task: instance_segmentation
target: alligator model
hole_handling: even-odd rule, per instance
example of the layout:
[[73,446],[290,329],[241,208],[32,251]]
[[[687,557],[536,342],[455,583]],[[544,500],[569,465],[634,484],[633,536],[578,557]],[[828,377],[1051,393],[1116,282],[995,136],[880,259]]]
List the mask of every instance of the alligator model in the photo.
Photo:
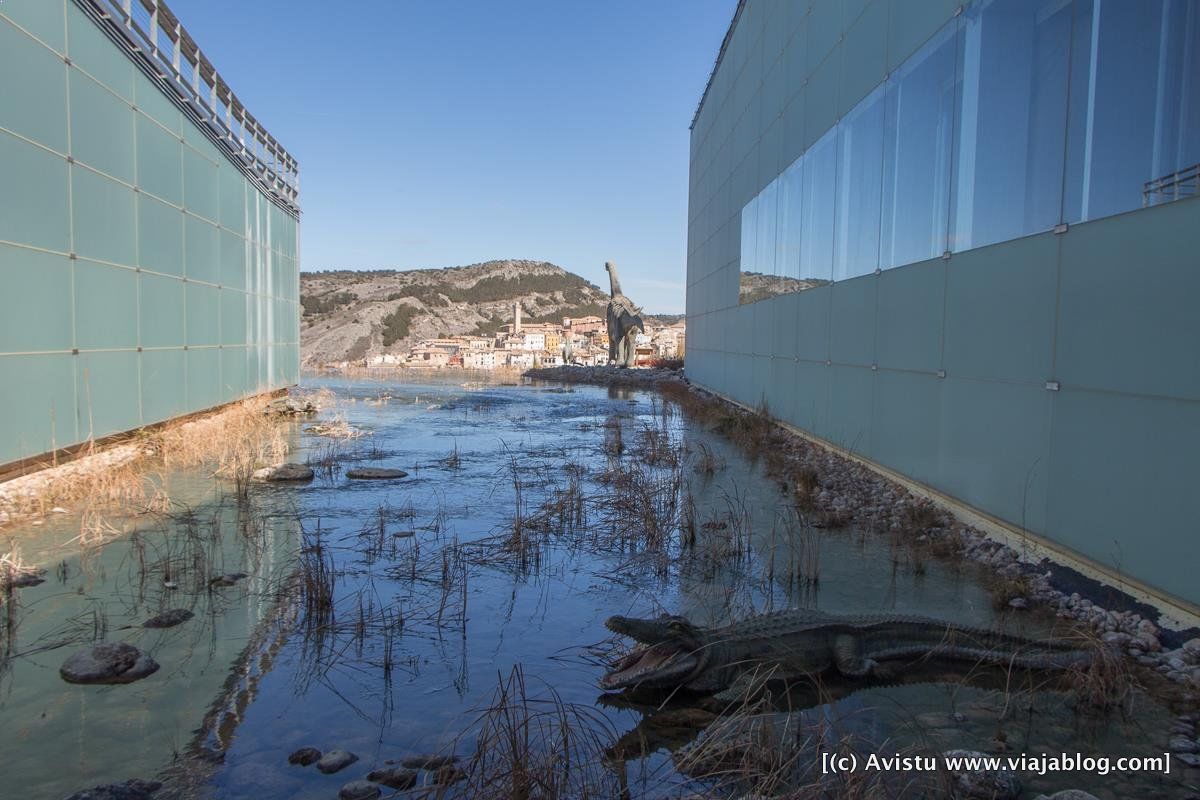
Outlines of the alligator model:
[[833,669],[849,678],[873,676],[881,663],[925,659],[949,660],[1033,669],[1061,670],[1089,666],[1093,654],[1063,642],[1032,640],[984,629],[967,627],[920,616],[873,614],[838,616],[810,610],[786,610],[760,615],[722,627],[703,628],[678,615],[645,620],[614,615],[604,623],[610,630],[632,638],[641,645],[619,660],[601,680],[601,687],[608,690],[632,688],[683,688],[700,692],[725,692],[739,687],[751,675],[769,673],[768,677],[790,680]]

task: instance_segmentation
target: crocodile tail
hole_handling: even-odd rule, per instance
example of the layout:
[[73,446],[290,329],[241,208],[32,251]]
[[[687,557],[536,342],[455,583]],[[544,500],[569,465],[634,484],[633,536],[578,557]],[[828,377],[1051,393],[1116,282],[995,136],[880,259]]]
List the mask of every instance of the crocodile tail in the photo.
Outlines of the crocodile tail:
[[1085,650],[1063,648],[1054,642],[1052,647],[1044,648],[1041,642],[1034,644],[1023,642],[1023,647],[1008,649],[996,649],[949,644],[937,645],[932,647],[915,644],[894,647],[872,653],[871,657],[877,661],[895,659],[924,657],[976,662],[1030,669],[1062,670],[1087,667],[1094,661],[1093,653]]

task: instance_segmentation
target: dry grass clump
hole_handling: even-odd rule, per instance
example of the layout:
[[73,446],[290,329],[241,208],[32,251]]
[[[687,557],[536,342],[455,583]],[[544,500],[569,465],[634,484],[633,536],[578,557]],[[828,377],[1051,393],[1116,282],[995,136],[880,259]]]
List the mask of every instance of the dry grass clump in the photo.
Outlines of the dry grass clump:
[[462,797],[502,800],[614,798],[624,796],[617,774],[604,766],[604,748],[615,736],[608,722],[593,707],[568,703],[547,686],[545,698],[531,697],[523,669],[518,664],[506,678],[500,678],[492,700],[468,731],[475,739],[474,754],[462,767],[464,777],[453,793]]

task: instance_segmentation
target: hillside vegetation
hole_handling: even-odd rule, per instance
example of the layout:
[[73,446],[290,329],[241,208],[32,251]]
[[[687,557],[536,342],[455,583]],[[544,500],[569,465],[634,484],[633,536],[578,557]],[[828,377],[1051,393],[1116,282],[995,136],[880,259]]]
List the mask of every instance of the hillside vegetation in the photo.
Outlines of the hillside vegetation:
[[560,321],[563,316],[603,315],[609,293],[552,263],[521,260],[504,260],[453,268],[404,271],[331,271],[301,273],[301,337],[303,366],[314,367],[324,363],[359,359],[382,353],[404,353],[418,340],[450,335],[476,334],[490,336],[512,320],[513,302],[521,302],[523,322]]

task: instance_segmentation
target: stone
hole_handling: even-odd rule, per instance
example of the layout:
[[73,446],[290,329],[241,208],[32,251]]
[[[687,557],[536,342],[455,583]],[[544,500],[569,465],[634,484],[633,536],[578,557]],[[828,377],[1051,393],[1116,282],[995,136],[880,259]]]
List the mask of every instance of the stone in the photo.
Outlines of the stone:
[[416,785],[418,774],[415,770],[392,767],[386,767],[369,772],[366,780],[398,790],[407,790]]
[[6,585],[11,588],[26,588],[36,586],[46,582],[42,576],[45,572],[42,570],[19,570],[21,571],[9,572],[0,585]]
[[1179,754],[1195,754],[1200,753],[1200,745],[1193,739],[1183,736],[1176,736],[1170,739],[1168,746],[1171,752]]
[[1192,654],[1200,656],[1200,636],[1189,640],[1182,645],[1182,649]]
[[371,467],[361,467],[347,470],[345,474],[347,478],[352,479],[382,480],[393,479],[398,479],[407,477],[408,473],[402,470],[385,468]]
[[375,800],[380,797],[382,793],[378,785],[374,783],[364,780],[355,780],[344,785],[340,790],[338,794],[339,800]]
[[315,476],[314,471],[306,465],[295,463],[283,463],[255,470],[251,475],[252,479],[270,482],[294,482],[311,481]]
[[1039,794],[1033,800],[1100,800],[1096,796],[1088,792],[1077,789],[1067,789],[1056,792],[1051,795]]
[[[950,770],[961,796],[972,798],[987,798],[991,800],[1015,800],[1020,794],[1022,789],[1021,782],[1011,770],[1003,768],[996,770]],[[942,754],[944,759],[989,758],[986,754],[974,751],[962,750],[950,750]]]
[[1009,600],[1008,606],[1014,609],[1024,609],[1028,607],[1028,601],[1022,597],[1016,597]]
[[156,791],[161,788],[162,783],[157,781],[145,781],[138,779],[131,779],[123,783],[98,786],[71,794],[66,800],[149,800]]
[[447,765],[434,770],[432,777],[432,784],[439,786],[447,786],[460,781],[466,778],[466,773],[462,770],[455,766]]
[[288,763],[293,765],[308,766],[319,761],[322,757],[321,751],[314,747],[308,746],[297,749],[288,756]]
[[335,749],[324,754],[317,762],[317,769],[323,773],[328,774],[333,774],[355,762],[359,759],[355,754],[339,749]]
[[242,572],[236,572],[232,573],[228,573],[216,576],[210,579],[209,585],[215,587],[230,587],[236,585],[237,582],[247,577],[249,574]]
[[1181,754],[1174,754],[1173,758],[1190,767],[1200,767],[1200,755],[1189,753],[1183,753]]
[[194,613],[187,609],[177,608],[163,612],[148,619],[142,623],[142,627],[156,629],[173,627],[194,618]]
[[131,645],[124,643],[100,643],[75,652],[60,666],[60,675],[66,682],[82,684],[126,684],[146,677],[159,669],[159,665],[148,655]]
[[285,396],[273,400],[268,403],[264,411],[268,415],[288,416],[315,413],[318,409],[316,405],[308,400]]
[[458,762],[458,757],[453,755],[446,756],[426,755],[417,755],[403,758],[401,761],[401,766],[411,769],[416,769],[435,770],[443,767],[452,765]]

